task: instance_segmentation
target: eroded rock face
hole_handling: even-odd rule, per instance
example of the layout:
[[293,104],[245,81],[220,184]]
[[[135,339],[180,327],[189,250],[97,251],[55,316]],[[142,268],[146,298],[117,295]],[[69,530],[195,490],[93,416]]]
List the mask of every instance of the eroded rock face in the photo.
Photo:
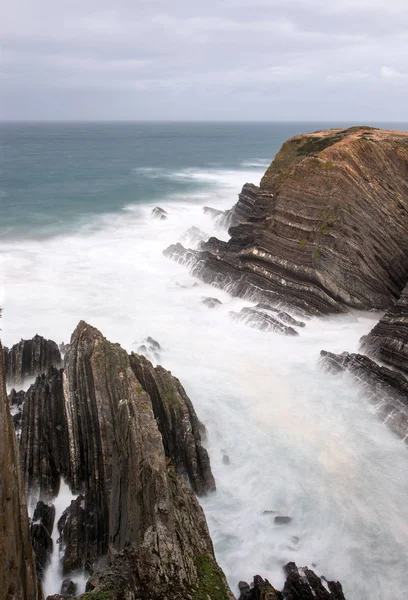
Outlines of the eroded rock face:
[[66,508],[58,522],[58,528],[60,540],[65,549],[62,561],[62,566],[64,574],[83,567],[87,564],[87,554],[86,550],[87,544],[87,526],[84,505],[84,496],[80,495],[74,500],[72,500],[70,505]]
[[258,309],[249,307],[244,307],[239,313],[231,311],[230,315],[234,320],[241,321],[249,326],[253,328],[285,335],[294,336],[299,335],[298,331],[284,322],[288,320],[285,316],[283,320],[278,318]]
[[44,576],[45,570],[49,563],[53,547],[52,534],[55,516],[55,506],[39,501],[35,508],[31,525],[30,530],[35,558],[36,571],[38,580],[42,580]]
[[[203,428],[198,419],[191,401],[187,395],[179,380],[161,366],[155,367],[143,356],[132,353],[130,357],[130,364],[138,380],[151,399],[155,417],[162,436],[165,453],[175,467],[176,471],[187,479],[196,493],[200,495],[215,490],[215,482],[211,471],[208,453],[202,446],[200,432]],[[179,444],[182,439],[184,444]]]
[[60,366],[62,361],[60,352],[56,343],[41,336],[37,335],[30,340],[22,340],[10,348],[4,348],[6,383],[13,386],[23,384],[26,379],[31,378],[43,373],[47,372],[50,367],[55,366]]
[[[361,127],[355,127],[345,130],[338,129],[297,136],[286,142],[265,174],[258,189],[251,190],[254,197],[248,204],[249,211],[241,215],[239,225],[229,228],[230,240],[225,242],[212,238],[202,245],[203,251],[181,262],[187,263],[192,273],[208,283],[228,289],[230,293],[250,299],[256,299],[274,304],[281,301],[312,314],[320,314],[345,311],[345,307],[386,309],[392,300],[397,299],[408,278],[408,134]],[[186,249],[167,253],[168,257],[186,256]]]
[[[31,543],[26,503],[20,468],[20,462],[16,438],[12,421],[9,411],[9,406],[6,393],[5,372],[2,356],[0,356],[0,498],[0,590],[5,600],[37,600],[38,594],[33,553]],[[0,355],[2,355],[2,347],[0,342]]]
[[284,587],[281,592],[276,590],[269,582],[258,575],[254,577],[253,585],[249,586],[246,582],[240,582],[240,593],[239,600],[346,600],[339,582],[328,581],[323,577],[319,577],[311,570],[306,567],[299,568],[292,562],[287,564],[284,568],[286,579]]
[[408,442],[408,382],[403,375],[388,368],[380,366],[368,357],[360,354],[350,354],[346,352],[335,354],[325,351],[321,351],[322,364],[333,373],[350,372],[357,380],[365,391],[365,395],[377,408],[377,415],[392,430],[401,438]]
[[361,349],[376,358],[396,368],[408,373],[408,283],[404,289],[397,303],[392,305],[369,334],[361,339]]
[[49,501],[58,494],[61,476],[69,480],[70,476],[68,426],[65,411],[65,402],[63,388],[63,370],[52,367],[47,374],[40,375],[25,393],[22,416],[22,426],[20,442],[21,461],[26,490],[33,492],[42,500]]

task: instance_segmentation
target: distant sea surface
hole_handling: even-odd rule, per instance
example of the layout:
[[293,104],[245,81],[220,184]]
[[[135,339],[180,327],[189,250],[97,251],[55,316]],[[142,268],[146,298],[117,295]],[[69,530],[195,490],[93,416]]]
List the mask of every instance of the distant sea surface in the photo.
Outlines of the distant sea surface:
[[[321,122],[317,123],[241,123],[113,122],[109,123],[0,123],[0,205],[1,209],[0,238],[39,237],[58,234],[93,216],[121,211],[125,206],[147,203],[165,203],[176,197],[188,202],[191,194],[216,187],[226,172],[239,174],[252,169],[262,172],[271,161],[284,141],[296,134],[337,126],[346,127],[354,123]],[[371,125],[389,128],[408,129],[408,123],[375,123]]]

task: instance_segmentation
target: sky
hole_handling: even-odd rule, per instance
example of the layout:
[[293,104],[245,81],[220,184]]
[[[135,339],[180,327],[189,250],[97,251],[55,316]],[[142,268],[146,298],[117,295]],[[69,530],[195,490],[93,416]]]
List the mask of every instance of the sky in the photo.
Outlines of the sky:
[[285,120],[408,121],[408,0],[115,0],[5,0],[0,11],[1,54],[0,73],[0,120]]

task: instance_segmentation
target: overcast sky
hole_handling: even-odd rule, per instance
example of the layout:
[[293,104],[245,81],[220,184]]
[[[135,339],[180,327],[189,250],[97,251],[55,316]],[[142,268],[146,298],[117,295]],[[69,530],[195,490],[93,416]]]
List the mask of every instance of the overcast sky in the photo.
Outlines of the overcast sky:
[[2,39],[0,113],[2,119],[63,119],[314,120],[328,119],[360,121],[385,120],[408,121],[408,0],[115,0],[3,0],[0,21]]

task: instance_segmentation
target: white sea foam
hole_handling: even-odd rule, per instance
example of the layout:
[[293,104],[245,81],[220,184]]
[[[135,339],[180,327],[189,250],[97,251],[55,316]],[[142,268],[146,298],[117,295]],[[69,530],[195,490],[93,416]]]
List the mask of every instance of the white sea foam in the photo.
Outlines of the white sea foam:
[[[0,244],[7,293],[4,299],[4,340],[9,344],[37,332],[58,342],[66,339],[81,318],[99,328],[107,338],[135,351],[135,341],[151,335],[162,345],[161,362],[181,379],[209,433],[208,447],[217,484],[217,493],[202,500],[215,544],[217,557],[235,590],[238,579],[249,579],[258,572],[279,586],[283,580],[281,566],[290,560],[309,566],[315,563],[317,572],[343,581],[347,600],[403,600],[408,562],[408,501],[407,453],[404,445],[377,420],[371,407],[348,377],[335,377],[318,369],[319,350],[356,350],[360,336],[369,331],[379,316],[369,313],[310,320],[297,339],[254,330],[231,320],[227,312],[240,309],[245,302],[201,283],[195,288],[195,281],[183,267],[164,258],[161,250],[180,239],[188,228],[194,225],[211,235],[220,235],[210,217],[201,211],[206,203],[223,209],[231,207],[244,180],[253,181],[256,172],[208,174],[220,178],[217,186],[190,198],[166,199],[167,221],[151,219],[152,204],[93,220],[73,233],[47,240]],[[212,311],[202,305],[203,296],[217,296],[224,304]],[[277,526],[268,510],[292,517],[291,524]],[[230,465],[222,462],[223,453],[230,457]]]

